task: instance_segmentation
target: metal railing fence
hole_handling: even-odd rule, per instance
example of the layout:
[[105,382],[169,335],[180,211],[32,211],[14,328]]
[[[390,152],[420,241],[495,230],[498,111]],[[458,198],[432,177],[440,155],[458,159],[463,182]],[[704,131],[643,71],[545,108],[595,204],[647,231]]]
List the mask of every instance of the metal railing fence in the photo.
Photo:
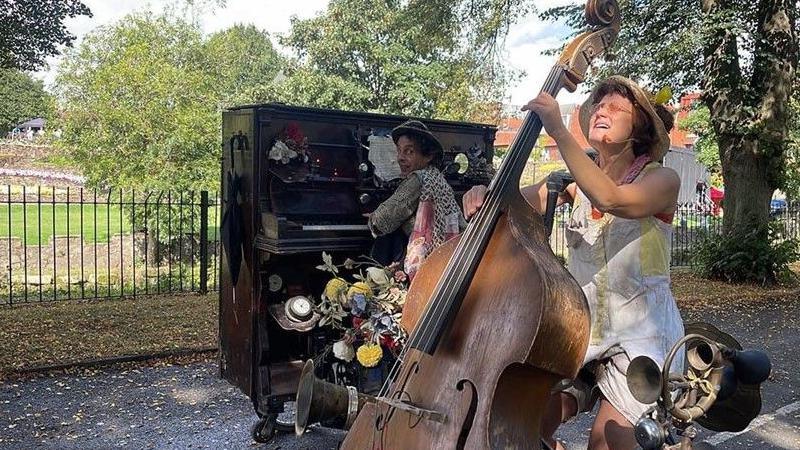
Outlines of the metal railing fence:
[[219,238],[220,202],[216,193],[202,192],[147,192],[40,186],[7,186],[0,186],[0,271],[0,292],[5,294],[5,304],[10,304],[92,298],[108,298],[182,292],[204,292],[217,289],[219,258]]

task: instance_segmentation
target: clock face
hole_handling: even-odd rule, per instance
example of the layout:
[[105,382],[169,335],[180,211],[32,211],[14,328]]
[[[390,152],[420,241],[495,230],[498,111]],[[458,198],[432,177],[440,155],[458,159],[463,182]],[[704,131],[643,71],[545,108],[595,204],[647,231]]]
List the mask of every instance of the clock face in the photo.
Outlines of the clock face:
[[268,281],[268,286],[270,291],[272,292],[276,292],[280,290],[282,286],[282,280],[280,276],[276,274],[273,274],[269,276]]
[[295,297],[294,299],[290,299],[290,308],[293,315],[299,318],[304,318],[310,315],[312,310],[312,306],[310,302],[307,298],[303,297]]

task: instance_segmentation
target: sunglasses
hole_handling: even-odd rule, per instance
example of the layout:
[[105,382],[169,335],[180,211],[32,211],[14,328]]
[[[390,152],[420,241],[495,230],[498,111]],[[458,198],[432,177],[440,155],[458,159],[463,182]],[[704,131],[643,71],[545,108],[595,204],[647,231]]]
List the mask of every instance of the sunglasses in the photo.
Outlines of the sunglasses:
[[613,103],[596,103],[590,106],[589,112],[593,115],[602,109],[606,110],[612,114],[616,114],[622,112],[624,112],[632,114],[632,110],[623,107],[617,104]]

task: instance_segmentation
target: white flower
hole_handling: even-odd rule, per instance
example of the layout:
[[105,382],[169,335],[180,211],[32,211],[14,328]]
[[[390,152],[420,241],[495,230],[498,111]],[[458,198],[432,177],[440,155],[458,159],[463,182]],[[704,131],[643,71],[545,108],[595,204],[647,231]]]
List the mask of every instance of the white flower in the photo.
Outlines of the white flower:
[[367,273],[367,278],[370,282],[379,287],[386,286],[390,284],[390,280],[388,274],[384,269],[376,267],[370,267],[366,269]]
[[280,161],[284,164],[288,163],[290,159],[296,158],[298,154],[293,150],[288,147],[283,141],[278,140],[273,146],[269,153],[269,159]]
[[351,344],[347,343],[345,340],[341,340],[334,343],[333,348],[333,352],[335,357],[346,362],[350,362],[355,356],[355,352]]

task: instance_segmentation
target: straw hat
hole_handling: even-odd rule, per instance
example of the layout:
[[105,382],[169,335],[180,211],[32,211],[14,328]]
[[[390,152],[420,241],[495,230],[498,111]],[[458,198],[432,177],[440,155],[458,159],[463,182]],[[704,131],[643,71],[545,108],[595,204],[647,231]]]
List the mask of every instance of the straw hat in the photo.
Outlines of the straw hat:
[[616,82],[628,88],[634,97],[641,110],[648,115],[656,134],[655,140],[650,148],[648,152],[653,160],[657,161],[663,158],[670,146],[670,139],[664,126],[663,122],[656,112],[648,94],[632,80],[621,76],[611,76],[596,86],[587,100],[581,105],[579,113],[579,122],[584,135],[588,139],[592,105],[600,100],[597,96],[600,87],[609,82]]

